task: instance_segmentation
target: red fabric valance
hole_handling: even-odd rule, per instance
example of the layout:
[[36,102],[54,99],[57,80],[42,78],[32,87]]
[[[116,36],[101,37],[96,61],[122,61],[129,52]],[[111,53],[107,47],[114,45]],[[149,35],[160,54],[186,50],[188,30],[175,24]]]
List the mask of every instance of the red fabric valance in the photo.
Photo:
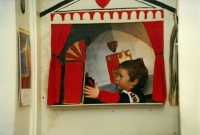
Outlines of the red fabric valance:
[[164,51],[164,27],[163,29],[164,22],[162,21],[158,21],[154,22],[143,22],[144,27],[145,27],[150,39],[153,49],[155,53],[156,59],[155,57],[154,73],[153,88],[152,99],[157,102],[165,103],[166,99],[166,81],[165,74],[164,57],[163,53]]

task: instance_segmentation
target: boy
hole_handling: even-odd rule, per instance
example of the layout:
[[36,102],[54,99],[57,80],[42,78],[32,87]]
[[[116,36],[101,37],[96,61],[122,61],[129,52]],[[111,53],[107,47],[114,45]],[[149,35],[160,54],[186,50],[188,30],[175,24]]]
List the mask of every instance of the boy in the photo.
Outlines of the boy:
[[102,102],[105,103],[142,103],[146,102],[145,96],[144,95],[141,90],[145,84],[148,78],[148,71],[145,65],[144,64],[143,59],[139,58],[138,59],[132,60],[128,60],[121,63],[118,67],[118,76],[116,77],[115,84],[117,89],[121,90],[121,93],[115,92],[110,92],[103,90],[99,90],[98,84],[96,82],[96,85],[94,87],[86,86],[83,88],[84,92],[86,98],[90,98],[97,99]]

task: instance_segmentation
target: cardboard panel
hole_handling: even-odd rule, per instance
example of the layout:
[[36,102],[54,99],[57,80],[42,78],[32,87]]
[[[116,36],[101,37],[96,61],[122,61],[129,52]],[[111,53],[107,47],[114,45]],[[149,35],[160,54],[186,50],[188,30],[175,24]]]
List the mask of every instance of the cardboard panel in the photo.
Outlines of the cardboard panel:
[[118,65],[122,62],[127,60],[131,60],[132,58],[132,56],[130,50],[125,50],[127,51],[124,51],[117,53],[109,55],[106,56],[106,60],[109,74],[110,78],[110,82],[113,83],[115,83],[115,76],[117,75],[117,71]]
[[83,82],[84,74],[84,67],[85,63],[83,62],[66,62],[65,65],[65,69],[64,86],[64,103],[67,104],[79,104],[83,101],[81,101],[82,95]]

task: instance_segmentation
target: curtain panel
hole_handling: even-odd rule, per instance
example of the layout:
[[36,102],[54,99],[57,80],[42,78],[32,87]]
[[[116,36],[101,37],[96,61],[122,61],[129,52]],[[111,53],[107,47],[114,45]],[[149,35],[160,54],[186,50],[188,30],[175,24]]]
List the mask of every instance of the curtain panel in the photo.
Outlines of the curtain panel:
[[165,103],[166,99],[166,82],[165,73],[164,56],[164,26],[163,28],[164,22],[162,21],[157,21],[155,22],[143,22],[144,27],[145,27],[150,39],[154,51],[156,58],[155,56],[154,74],[153,86],[152,99],[157,102]]
[[49,73],[48,88],[48,92],[47,105],[53,105],[60,102],[60,98],[61,76],[61,67],[62,63],[59,59],[60,54],[62,50],[64,47],[69,35],[71,28],[72,25],[70,24],[52,24],[51,27],[51,56]]

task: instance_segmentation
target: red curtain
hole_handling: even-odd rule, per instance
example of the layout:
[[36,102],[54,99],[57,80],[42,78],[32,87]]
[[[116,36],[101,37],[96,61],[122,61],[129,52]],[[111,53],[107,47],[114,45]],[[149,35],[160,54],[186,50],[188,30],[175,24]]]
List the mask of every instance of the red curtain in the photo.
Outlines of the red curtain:
[[71,28],[71,24],[52,24],[51,27],[51,56],[49,73],[48,88],[48,94],[47,101],[47,105],[53,105],[60,102],[60,91],[61,73],[61,64],[62,64],[58,58],[63,48],[64,47],[69,35]]
[[143,22],[144,27],[145,27],[150,39],[153,49],[155,53],[156,59],[155,57],[154,74],[153,88],[152,99],[157,102],[165,103],[166,97],[166,83],[165,74],[164,57],[163,53],[164,51],[164,34],[163,21],[158,21],[154,22]]

